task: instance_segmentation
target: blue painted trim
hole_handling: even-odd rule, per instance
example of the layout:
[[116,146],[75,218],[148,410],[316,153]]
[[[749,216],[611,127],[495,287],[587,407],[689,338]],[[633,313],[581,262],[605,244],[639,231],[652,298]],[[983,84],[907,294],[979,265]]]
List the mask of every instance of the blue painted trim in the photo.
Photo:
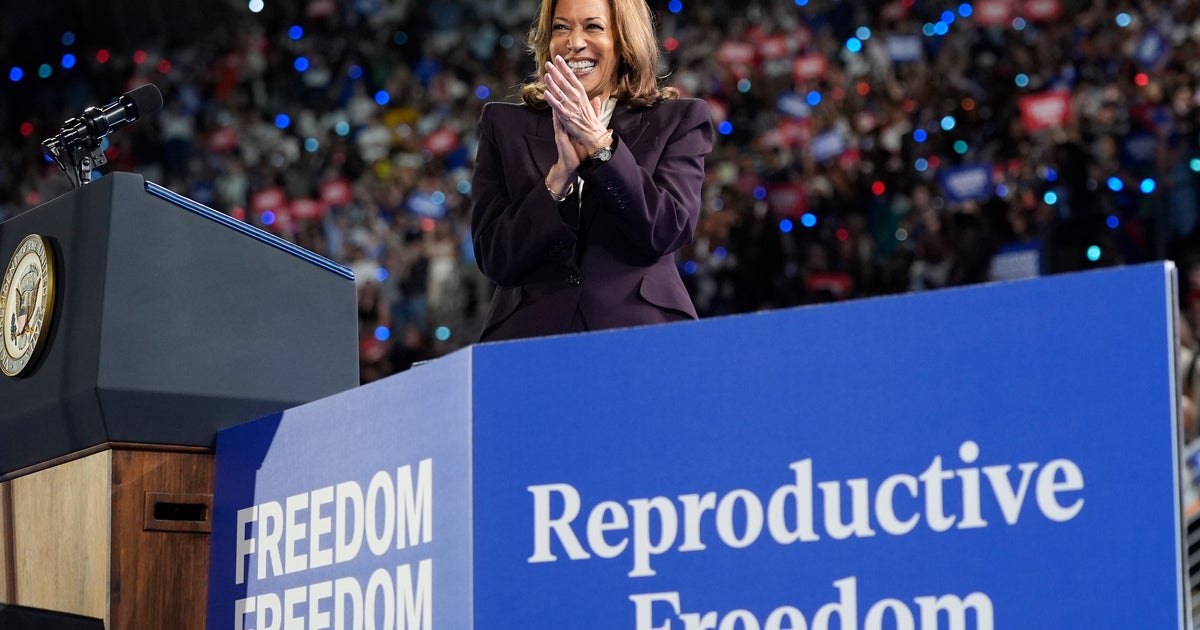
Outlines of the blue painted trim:
[[148,192],[169,202],[246,235],[267,245],[272,246],[353,281],[355,277],[351,269],[279,237],[207,207],[147,180],[145,185]]

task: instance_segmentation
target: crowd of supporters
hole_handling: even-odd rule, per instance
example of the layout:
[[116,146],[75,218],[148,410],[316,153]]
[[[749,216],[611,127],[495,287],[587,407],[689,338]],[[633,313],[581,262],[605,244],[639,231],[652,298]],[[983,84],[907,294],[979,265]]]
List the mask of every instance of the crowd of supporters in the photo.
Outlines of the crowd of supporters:
[[[978,0],[974,2],[785,0],[732,3],[653,0],[665,53],[662,74],[686,96],[707,99],[720,132],[709,162],[695,242],[679,253],[679,266],[701,316],[714,316],[1170,258],[1181,264],[1181,307],[1193,319],[1200,288],[1194,277],[1200,168],[1200,5],[1184,0]],[[493,288],[475,267],[470,243],[468,194],[479,112],[487,100],[516,100],[517,88],[533,69],[524,41],[537,8],[533,0],[354,0],[210,7],[205,2],[148,3],[136,32],[115,33],[95,23],[51,27],[33,19],[7,27],[9,59],[18,60],[0,84],[0,220],[70,190],[67,178],[42,158],[39,143],[85,107],[152,81],[164,92],[164,110],[109,138],[107,169],[131,171],[349,266],[358,278],[362,380],[374,380],[473,342]],[[40,46],[23,46],[20,27],[40,32]]]

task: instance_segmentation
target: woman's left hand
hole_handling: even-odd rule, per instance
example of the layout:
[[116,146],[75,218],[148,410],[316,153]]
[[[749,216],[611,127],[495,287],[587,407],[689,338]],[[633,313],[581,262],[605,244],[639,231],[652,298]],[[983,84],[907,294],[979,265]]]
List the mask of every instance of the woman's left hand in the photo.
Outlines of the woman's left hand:
[[545,93],[547,102],[556,115],[556,119],[577,149],[581,160],[601,145],[608,132],[599,119],[599,113],[602,103],[601,98],[589,99],[582,84],[559,55],[554,60],[547,62],[545,78],[547,89]]

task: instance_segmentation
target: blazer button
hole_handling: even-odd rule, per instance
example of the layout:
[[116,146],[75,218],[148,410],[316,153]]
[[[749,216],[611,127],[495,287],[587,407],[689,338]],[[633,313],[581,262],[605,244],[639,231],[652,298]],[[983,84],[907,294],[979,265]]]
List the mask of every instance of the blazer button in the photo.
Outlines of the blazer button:
[[582,286],[582,279],[579,275],[575,274],[571,274],[568,278],[568,282],[573,286]]

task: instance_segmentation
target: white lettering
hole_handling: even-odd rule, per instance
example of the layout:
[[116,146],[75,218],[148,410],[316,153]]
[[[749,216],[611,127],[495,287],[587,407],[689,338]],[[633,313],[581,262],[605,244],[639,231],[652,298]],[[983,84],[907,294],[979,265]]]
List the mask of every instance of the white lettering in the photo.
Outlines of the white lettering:
[[[1084,483],[1082,472],[1074,462],[1064,459],[1056,459],[1046,464],[1039,473],[1036,491],[1038,506],[1046,517],[1059,523],[1073,519],[1082,509],[1084,502],[1082,497],[1078,498],[1068,507],[1064,506],[1058,501],[1057,494],[1061,492],[1079,491],[1083,489]],[[1058,474],[1062,472],[1063,480],[1058,482]]]

